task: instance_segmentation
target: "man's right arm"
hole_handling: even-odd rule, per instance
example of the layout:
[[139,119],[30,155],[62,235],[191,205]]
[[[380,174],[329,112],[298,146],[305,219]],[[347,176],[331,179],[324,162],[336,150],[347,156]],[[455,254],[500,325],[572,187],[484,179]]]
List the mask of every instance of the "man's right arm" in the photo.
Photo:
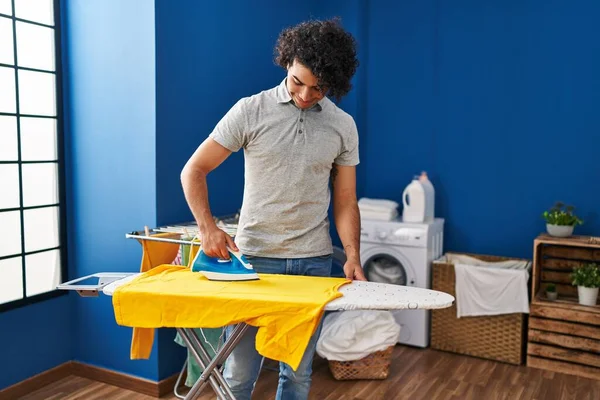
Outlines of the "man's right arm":
[[232,238],[226,233],[217,227],[211,212],[208,200],[207,175],[224,161],[232,152],[209,137],[201,144],[188,161],[181,172],[181,181],[185,197],[200,231],[203,250],[208,256],[229,259],[229,255],[226,246],[230,247],[234,252],[238,250]]

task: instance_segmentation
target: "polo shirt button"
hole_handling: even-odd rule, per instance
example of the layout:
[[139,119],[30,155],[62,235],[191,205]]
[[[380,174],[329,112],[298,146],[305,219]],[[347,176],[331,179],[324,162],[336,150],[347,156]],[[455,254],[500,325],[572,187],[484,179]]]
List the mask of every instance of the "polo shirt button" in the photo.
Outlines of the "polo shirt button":
[[300,122],[303,122],[303,119],[301,117]]
[[302,134],[302,130],[297,131],[301,134]]

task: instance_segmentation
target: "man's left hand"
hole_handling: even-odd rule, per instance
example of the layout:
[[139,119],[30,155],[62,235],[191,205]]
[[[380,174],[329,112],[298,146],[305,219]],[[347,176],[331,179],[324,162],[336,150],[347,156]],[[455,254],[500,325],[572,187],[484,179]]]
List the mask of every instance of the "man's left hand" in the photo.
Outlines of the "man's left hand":
[[353,261],[347,261],[344,265],[343,269],[345,274],[346,278],[350,280],[354,280],[367,281],[360,263]]

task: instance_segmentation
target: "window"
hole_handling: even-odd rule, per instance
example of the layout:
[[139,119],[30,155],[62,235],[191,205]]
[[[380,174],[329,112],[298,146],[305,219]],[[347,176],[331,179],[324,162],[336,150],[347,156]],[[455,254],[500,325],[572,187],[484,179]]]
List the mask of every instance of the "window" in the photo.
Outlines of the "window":
[[0,0],[0,311],[6,310],[59,295],[55,288],[66,276],[65,221],[63,175],[61,102],[59,9],[57,0]]

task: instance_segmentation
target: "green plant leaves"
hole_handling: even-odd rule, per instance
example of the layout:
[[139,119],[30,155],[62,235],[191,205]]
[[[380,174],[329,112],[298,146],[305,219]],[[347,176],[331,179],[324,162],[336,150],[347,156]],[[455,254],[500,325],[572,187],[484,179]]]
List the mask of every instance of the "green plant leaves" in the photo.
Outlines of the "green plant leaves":
[[597,264],[593,263],[587,263],[579,267],[574,269],[572,274],[570,275],[573,286],[582,286],[592,288],[600,287],[600,270]]
[[555,225],[575,226],[583,224],[583,221],[574,214],[575,207],[570,205],[566,205],[561,202],[556,202],[554,206],[550,210],[543,213],[542,216],[548,224]]

